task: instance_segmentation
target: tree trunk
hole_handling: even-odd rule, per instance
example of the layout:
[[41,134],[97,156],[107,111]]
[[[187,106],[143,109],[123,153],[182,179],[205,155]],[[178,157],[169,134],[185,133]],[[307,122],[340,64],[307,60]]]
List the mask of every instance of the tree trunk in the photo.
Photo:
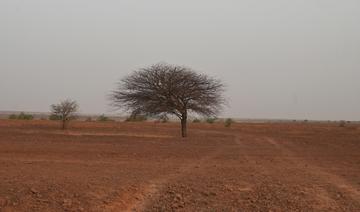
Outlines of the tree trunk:
[[62,130],[65,130],[66,128],[66,120],[62,120]]
[[181,128],[182,136],[183,138],[187,137],[187,114],[186,111],[183,115],[182,113],[181,124]]

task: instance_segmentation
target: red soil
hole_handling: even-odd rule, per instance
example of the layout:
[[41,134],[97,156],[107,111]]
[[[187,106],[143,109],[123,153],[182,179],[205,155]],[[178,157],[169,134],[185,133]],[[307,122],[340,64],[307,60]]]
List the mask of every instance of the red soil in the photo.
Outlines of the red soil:
[[189,139],[179,139],[179,124],[129,123],[98,123],[74,122],[67,131],[58,130],[58,123],[49,121],[20,121],[0,120],[0,211],[240,211],[360,211],[360,126],[350,125],[343,127],[327,124],[298,124],[294,123],[272,124],[235,124],[230,129],[218,124],[190,124]]

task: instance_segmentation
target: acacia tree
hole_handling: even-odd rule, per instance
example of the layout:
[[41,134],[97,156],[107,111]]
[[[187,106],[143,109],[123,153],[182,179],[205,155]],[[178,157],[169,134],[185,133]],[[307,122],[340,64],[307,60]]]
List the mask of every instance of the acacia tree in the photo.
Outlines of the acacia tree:
[[182,137],[187,137],[187,120],[189,112],[207,116],[212,116],[217,114],[221,109],[225,100],[222,95],[224,90],[224,86],[221,81],[203,74],[197,73],[191,69],[183,66],[172,65],[164,63],[160,63],[146,68],[141,69],[126,77],[119,81],[117,89],[112,92],[111,99],[114,106],[120,109],[128,110],[134,112],[152,116],[162,116],[170,114],[178,117],[181,121],[181,127]]
[[59,104],[55,104],[51,105],[51,112],[52,112],[51,116],[55,117],[62,122],[62,129],[65,130],[69,121],[74,119],[75,118],[75,114],[78,110],[79,107],[76,101],[70,100],[63,100],[65,101],[61,101]]

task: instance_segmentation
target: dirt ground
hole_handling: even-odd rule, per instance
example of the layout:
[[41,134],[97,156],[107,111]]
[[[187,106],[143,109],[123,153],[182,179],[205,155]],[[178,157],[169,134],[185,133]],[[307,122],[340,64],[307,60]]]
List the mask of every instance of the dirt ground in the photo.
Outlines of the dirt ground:
[[249,124],[237,124],[228,129],[220,124],[190,124],[189,139],[179,139],[179,125],[174,123],[119,123],[73,122],[68,131],[60,131],[58,122],[46,121],[20,121],[0,120],[0,211],[360,211],[360,126],[352,125],[341,127],[335,124],[293,123]]

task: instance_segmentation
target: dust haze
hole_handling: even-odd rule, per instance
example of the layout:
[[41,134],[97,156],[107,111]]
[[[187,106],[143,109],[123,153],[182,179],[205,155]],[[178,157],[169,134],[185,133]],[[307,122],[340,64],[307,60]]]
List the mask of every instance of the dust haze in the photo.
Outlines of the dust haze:
[[228,106],[221,116],[244,118],[333,119],[360,120],[360,114],[360,49],[360,1],[311,0],[295,1],[278,0],[270,1],[204,1],[164,1],[157,0],[151,1],[102,1],[68,0],[60,1],[38,0],[29,1],[3,0],[0,4],[0,110],[39,111],[49,111],[49,105],[61,99],[70,98],[78,100],[82,113],[102,113],[111,111],[106,96],[114,87],[117,80],[139,68],[160,62],[190,66],[196,70],[222,79],[227,85]]

